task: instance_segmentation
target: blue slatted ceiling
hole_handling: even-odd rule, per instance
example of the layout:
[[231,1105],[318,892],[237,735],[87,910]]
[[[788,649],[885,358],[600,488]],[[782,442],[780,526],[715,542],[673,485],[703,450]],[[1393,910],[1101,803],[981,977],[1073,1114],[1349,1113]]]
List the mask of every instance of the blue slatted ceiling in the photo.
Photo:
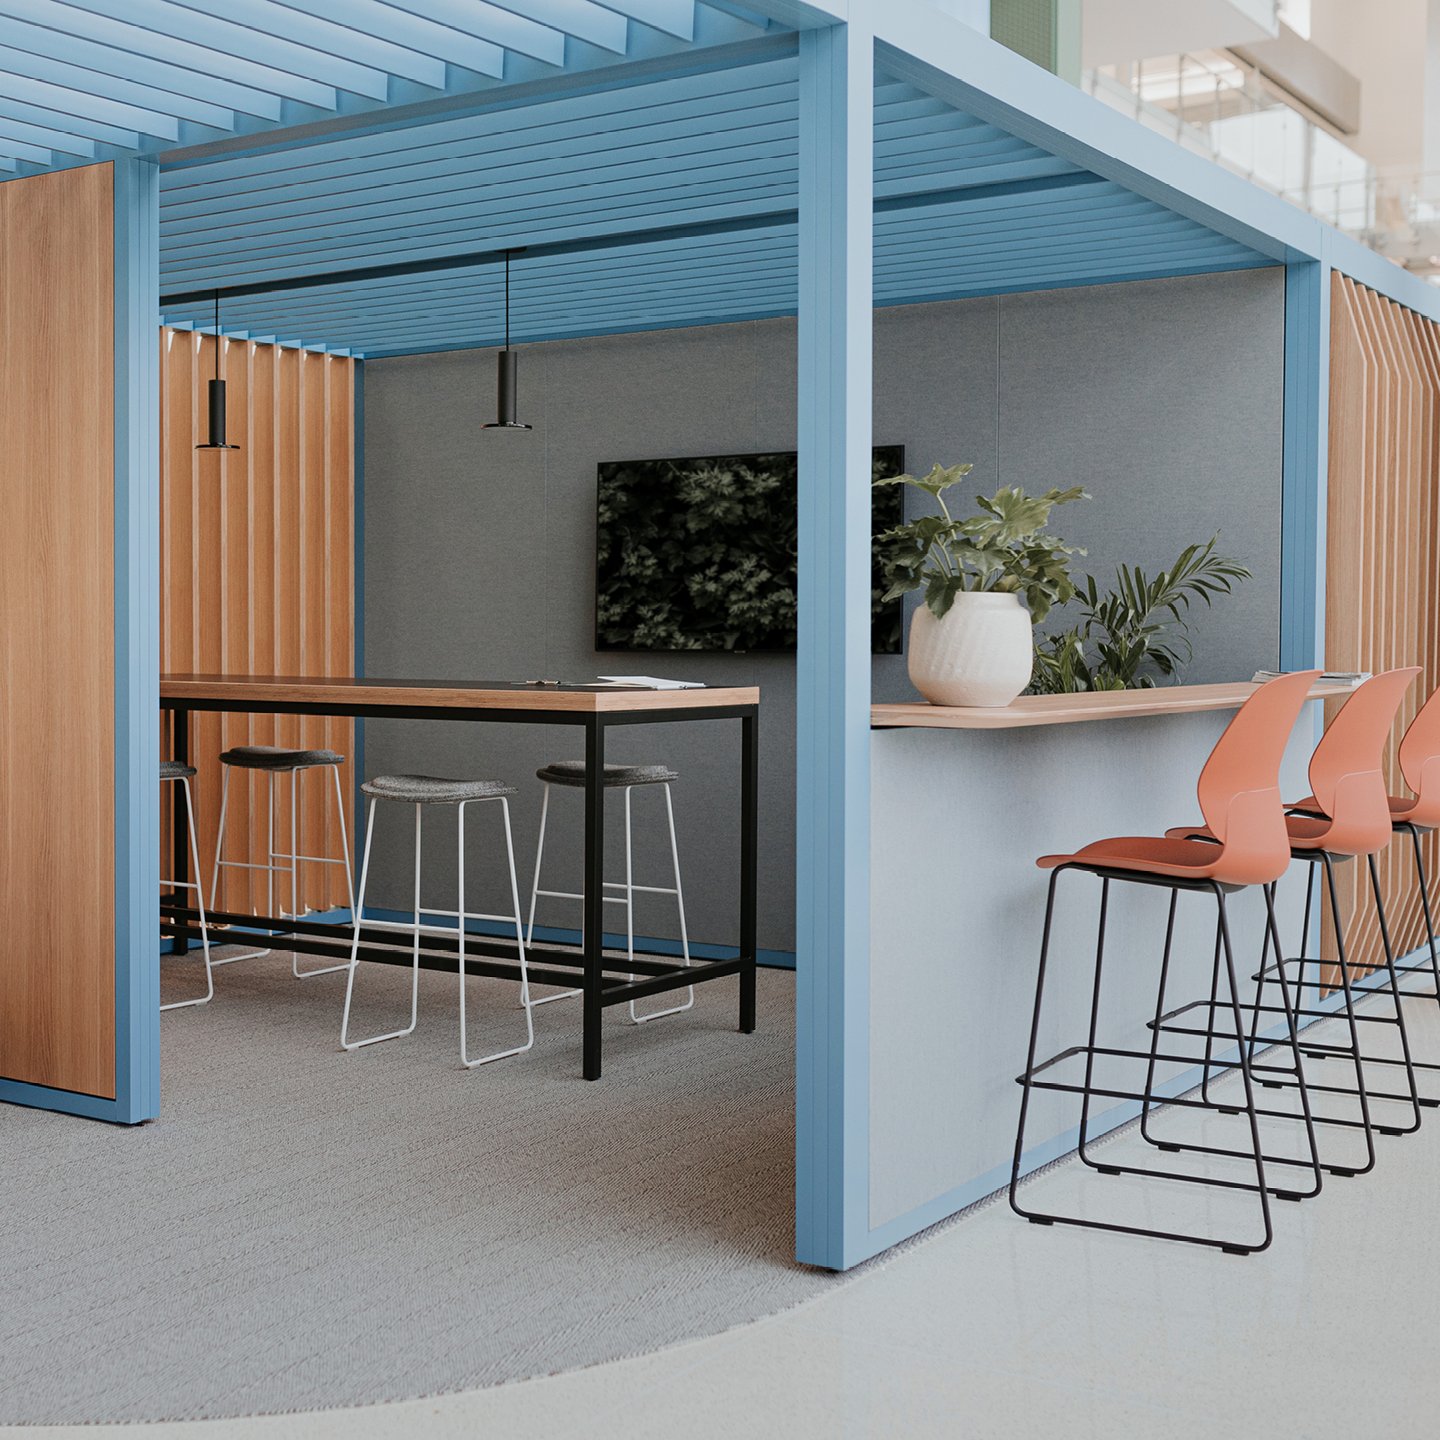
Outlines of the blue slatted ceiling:
[[[790,55],[731,69],[166,171],[162,197],[162,290],[174,293],[473,252],[630,236],[618,247],[581,253],[518,255],[512,269],[513,334],[523,341],[794,313],[797,287],[796,232],[798,89],[795,60]],[[899,82],[880,80],[876,92],[876,296],[884,304],[1269,264],[1250,249]],[[502,267],[490,265],[236,298],[225,303],[226,330],[301,343],[340,345],[368,355],[498,343],[503,333]],[[207,307],[197,303],[169,309],[171,322],[206,324]],[[644,232],[696,225],[717,227],[709,233],[647,241]]]
[[470,93],[753,39],[775,26],[727,0],[394,0],[0,0],[0,178],[125,154],[150,153],[387,107]]

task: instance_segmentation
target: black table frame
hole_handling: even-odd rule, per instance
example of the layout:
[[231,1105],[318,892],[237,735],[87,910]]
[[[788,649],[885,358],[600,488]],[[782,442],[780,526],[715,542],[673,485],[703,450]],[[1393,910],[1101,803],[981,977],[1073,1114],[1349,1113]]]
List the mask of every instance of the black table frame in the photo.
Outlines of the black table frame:
[[[582,727],[585,741],[583,942],[581,947],[537,944],[527,948],[528,974],[535,983],[575,986],[583,991],[583,1074],[586,1081],[600,1078],[602,1066],[602,1023],[604,1008],[729,976],[739,975],[739,1032],[752,1033],[756,1026],[758,842],[758,704],[595,711],[494,708],[331,701],[246,700],[230,696],[219,698],[161,698],[160,707],[172,715],[172,759],[188,763],[190,712],[217,712],[331,716],[361,719],[414,719]],[[671,957],[637,949],[635,959],[605,953],[603,946],[604,786],[602,782],[607,730],[615,726],[699,721],[737,718],[741,723],[739,955],[681,967]],[[215,912],[208,917],[216,924],[241,927],[286,939],[286,948],[329,957],[351,949],[353,927],[277,917]],[[518,950],[515,941],[466,933],[467,973],[519,980]],[[162,931],[182,954],[199,939],[198,913],[180,890],[161,900]],[[411,964],[408,936],[361,925],[360,959],[395,964]],[[180,881],[188,880],[189,860],[182,787],[175,786],[172,815],[172,873]],[[426,968],[455,970],[457,942],[442,936],[424,936],[420,963]]]

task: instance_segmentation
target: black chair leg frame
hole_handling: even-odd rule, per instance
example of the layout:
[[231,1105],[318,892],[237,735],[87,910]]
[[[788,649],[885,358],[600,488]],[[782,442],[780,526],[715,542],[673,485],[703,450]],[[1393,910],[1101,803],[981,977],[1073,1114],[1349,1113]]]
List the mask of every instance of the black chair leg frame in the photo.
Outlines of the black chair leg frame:
[[[1337,940],[1336,961],[1344,1003],[1339,1011],[1286,1003],[1281,1006],[1263,1004],[1264,985],[1278,982],[1284,997],[1286,967],[1296,967],[1295,987],[1298,993],[1334,991],[1335,986],[1319,977],[1318,966],[1331,963],[1305,956],[1303,939],[1300,956],[1284,958],[1277,931],[1268,930],[1252,1002],[1246,1006],[1251,1018],[1249,1041],[1252,1070],[1261,1086],[1277,1089],[1300,1088],[1303,1094],[1344,1096],[1358,1103],[1359,1116],[1314,1115],[1313,1124],[1362,1130],[1366,1139],[1363,1165],[1327,1163],[1324,1167],[1331,1175],[1350,1176],[1369,1172],[1375,1166],[1374,1134],[1405,1135],[1419,1128],[1422,1107],[1438,1102],[1420,1097],[1414,1072],[1419,1067],[1411,1056],[1388,923],[1374,857],[1369,857],[1369,872],[1386,957],[1385,984],[1370,991],[1388,991],[1390,1014],[1373,1014],[1357,1009],[1353,967],[1347,955],[1334,871],[1335,858],[1326,852],[1296,851],[1295,858],[1310,861],[1302,935],[1309,938],[1316,870],[1323,871]],[[1300,1037],[1299,1048],[1308,1059],[1344,1058],[1354,1066],[1355,1084],[1324,1084],[1254,1058],[1257,1048],[1269,1043],[1260,1033],[1260,1016],[1284,1016],[1287,1030],[1301,1022],[1343,1018],[1349,1031],[1349,1044],[1332,1044]],[[1170,1034],[1201,1035],[1208,1040],[1218,1006],[1218,973],[1212,982],[1212,1000],[1184,1006],[1161,1017],[1158,1028]],[[1360,1023],[1394,1026],[1400,1037],[1401,1057],[1367,1055],[1360,1041]],[[1366,1064],[1403,1066],[1408,1087],[1403,1093],[1375,1089],[1366,1079]],[[1407,1124],[1383,1124],[1373,1120],[1370,1102],[1376,1100],[1402,1104],[1411,1112]],[[1179,1017],[1196,1009],[1208,1010],[1208,1023],[1204,1030],[1176,1024]],[[1265,1109],[1260,1115],[1295,1120],[1294,1112]],[[1317,966],[1316,979],[1305,979],[1306,965]],[[1272,942],[1277,961],[1270,960]]]
[[[1272,1189],[1267,1182],[1248,1047],[1240,1043],[1233,1063],[1206,1057],[1211,1065],[1240,1071],[1244,1101],[1241,1112],[1248,1117],[1251,1147],[1237,1154],[1254,1166],[1253,1182],[1100,1163],[1088,1154],[1091,1098],[1139,1102],[1143,1115],[1153,1104],[1210,1109],[1206,1101],[1183,1096],[1159,1101],[1154,1093],[1154,1066],[1163,1061],[1192,1067],[1202,1063],[1194,1056],[1162,1053],[1155,1035],[1147,1051],[1098,1046],[1097,1037],[1106,927],[1111,881],[1156,885],[1173,892],[1161,978],[1162,1004],[1174,931],[1175,902],[1181,889],[1212,893],[1217,903],[1217,966],[1222,959],[1227,978],[1235,1037],[1245,1036],[1226,903],[1227,887],[1211,881],[1186,881],[1072,864],[1059,866],[1051,872],[1026,1067],[1018,1078],[1022,1095],[1008,1200],[1015,1213],[1038,1225],[1060,1224],[1195,1244],[1234,1254],[1255,1253],[1268,1247],[1274,1237],[1269,1202]],[[1034,1089],[1080,1095],[1079,1153],[1083,1162],[1104,1175],[1130,1174],[1253,1193],[1257,1198],[1261,1230],[1259,1238],[1223,1238],[1128,1225],[1030,1209],[1020,1204],[1019,1191],[1029,1103]],[[1088,1040],[1038,1063],[1036,1056],[1058,881],[1064,871],[1073,869],[1097,876],[1102,884]],[[1146,1061],[1147,1075],[1144,1090],[1126,1090],[1095,1085],[1095,1061],[1098,1056]],[[1046,1072],[1080,1054],[1085,1056],[1084,1083],[1076,1085],[1049,1078]],[[1316,1191],[1321,1177],[1317,1160],[1313,1167]]]
[[[1347,1046],[1306,1039],[1301,1047],[1307,1057],[1322,1061],[1337,1057],[1352,1060],[1356,1075],[1355,1085],[1322,1085],[1309,1080],[1311,1094],[1328,1093],[1358,1098],[1364,1112],[1372,1100],[1402,1105],[1411,1113],[1405,1124],[1368,1122],[1376,1133],[1395,1137],[1413,1133],[1420,1128],[1423,1107],[1434,1108],[1440,1101],[1420,1096],[1415,1072],[1422,1068],[1438,1068],[1413,1061],[1391,935],[1375,856],[1366,857],[1385,959],[1382,982],[1358,992],[1362,995],[1386,995],[1388,1014],[1357,1010],[1353,963],[1348,960],[1334,874],[1334,857],[1320,851],[1318,862],[1324,869],[1336,938],[1337,960],[1345,1002],[1343,1011],[1352,1036]],[[1265,955],[1257,977],[1256,1006],[1252,1024],[1258,1024],[1258,1016],[1275,1008],[1258,1004],[1265,983],[1287,964],[1301,967],[1297,988],[1322,993],[1335,988],[1317,972],[1324,961],[1292,958],[1269,964]],[[1398,1057],[1367,1054],[1360,1043],[1357,1023],[1393,1027],[1398,1035],[1401,1053]],[[1403,1092],[1378,1089],[1366,1080],[1366,1065],[1401,1067],[1405,1084]],[[1303,1007],[1297,1012],[1303,1020],[1337,1019],[1335,1011]],[[1367,1125],[1364,1113],[1361,1120],[1327,1119],[1321,1123],[1354,1127]],[[1303,966],[1309,962],[1317,968],[1315,979],[1303,979]]]
[[[1166,1025],[1168,1017],[1164,1009],[1169,965],[1170,930],[1167,937],[1154,1018],[1149,1024],[1153,1057],[1147,1076],[1147,1093],[1153,1084],[1153,1073],[1162,1033],[1177,1033],[1205,1039],[1205,1051],[1199,1090],[1202,1103],[1226,1115],[1240,1115],[1241,1109],[1211,1095],[1212,1077],[1221,1078],[1236,1067],[1215,1057],[1217,1041],[1246,1051],[1251,1073],[1265,1085],[1275,1085],[1274,1081],[1261,1079],[1261,1072],[1273,1068],[1255,1059],[1271,1047],[1287,1046],[1294,1064],[1284,1072],[1304,1082],[1299,1025],[1288,979],[1282,969],[1277,976],[1285,1022],[1284,1040],[1258,1038],[1253,1025],[1249,1037],[1216,1033],[1215,1015],[1222,1007],[1218,998],[1224,931],[1217,925],[1210,999],[1171,1013],[1178,1015],[1198,1005],[1206,1007],[1210,1021],[1203,1029]],[[1305,1128],[1308,1156],[1264,1154],[1266,1165],[1295,1167],[1310,1171],[1313,1182],[1309,1189],[1273,1186],[1270,1193],[1283,1200],[1297,1201],[1315,1197],[1321,1192],[1323,1173],[1307,1085],[1299,1083],[1300,1113],[1255,1107],[1260,1118],[1302,1119]],[[1159,1151],[1248,1159],[1248,1151],[1159,1137],[1151,1128],[1152,1107],[1148,1100],[1141,1114],[1140,1136]],[[1275,886],[1263,886],[1266,909],[1266,951],[1273,942],[1278,954],[1281,946],[1275,907]],[[1169,923],[1172,930],[1178,894],[1172,894]]]
[[[1405,992],[1440,1001],[1440,944],[1438,946],[1426,866],[1420,837],[1421,829],[1407,820],[1395,823],[1396,832],[1405,831],[1410,838],[1422,908],[1429,954],[1429,965],[1422,962],[1406,964],[1397,963],[1396,970],[1399,975],[1424,974],[1433,981],[1435,988],[1431,995],[1424,992]],[[1416,1062],[1416,1067],[1424,1069],[1440,1069],[1440,1064]]]

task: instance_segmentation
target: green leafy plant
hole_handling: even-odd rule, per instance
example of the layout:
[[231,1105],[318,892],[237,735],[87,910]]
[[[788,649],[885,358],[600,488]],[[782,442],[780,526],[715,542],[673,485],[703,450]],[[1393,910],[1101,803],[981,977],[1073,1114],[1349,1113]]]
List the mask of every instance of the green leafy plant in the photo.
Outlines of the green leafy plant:
[[1217,596],[1230,594],[1237,583],[1251,577],[1248,567],[1215,552],[1219,536],[1185,548],[1174,564],[1151,577],[1134,565],[1117,567],[1115,589],[1102,593],[1094,576],[1087,576],[1077,590],[1078,624],[1046,638],[1038,645],[1032,691],[1040,694],[1155,687],[1161,679],[1172,679],[1192,657],[1191,610],[1197,600],[1209,607]]
[[889,584],[885,600],[923,589],[925,605],[938,617],[944,617],[960,592],[981,591],[1019,594],[1025,601],[1035,622],[1043,620],[1053,606],[1069,601],[1077,591],[1069,572],[1069,557],[1085,552],[1069,546],[1044,530],[1054,506],[1089,497],[1080,486],[1032,497],[1016,487],[1003,487],[992,498],[977,497],[980,513],[957,520],[946,505],[945,492],[968,477],[974,466],[965,463],[943,468],[937,464],[924,478],[907,474],[875,482],[879,485],[906,485],[932,496],[941,511],[885,531],[878,539]]

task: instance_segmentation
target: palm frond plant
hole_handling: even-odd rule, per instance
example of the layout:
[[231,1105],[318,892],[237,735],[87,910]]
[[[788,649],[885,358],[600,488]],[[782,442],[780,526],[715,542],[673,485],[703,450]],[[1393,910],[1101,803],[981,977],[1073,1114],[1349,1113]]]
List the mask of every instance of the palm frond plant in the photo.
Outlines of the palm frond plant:
[[1050,490],[1034,497],[1015,487],[1003,487],[991,497],[976,496],[979,513],[957,520],[946,502],[946,492],[964,480],[974,468],[970,463],[944,467],[937,464],[924,478],[908,474],[876,481],[877,485],[906,485],[930,495],[941,511],[889,529],[877,537],[877,546],[884,558],[888,600],[922,589],[925,605],[940,619],[950,611],[958,594],[965,592],[1014,593],[1025,601],[1033,622],[1043,620],[1053,606],[1068,602],[1077,592],[1069,572],[1070,556],[1085,553],[1044,530],[1054,506],[1089,497],[1082,487]]
[[1231,593],[1236,584],[1251,577],[1250,569],[1232,558],[1216,553],[1218,534],[1205,543],[1189,545],[1171,566],[1149,576],[1137,566],[1117,566],[1115,588],[1102,592],[1093,574],[1077,586],[1078,623],[1041,641],[1037,648],[1031,691],[1041,694],[1156,687],[1162,680],[1172,680],[1193,656],[1192,619],[1196,603],[1210,607],[1216,598]]

